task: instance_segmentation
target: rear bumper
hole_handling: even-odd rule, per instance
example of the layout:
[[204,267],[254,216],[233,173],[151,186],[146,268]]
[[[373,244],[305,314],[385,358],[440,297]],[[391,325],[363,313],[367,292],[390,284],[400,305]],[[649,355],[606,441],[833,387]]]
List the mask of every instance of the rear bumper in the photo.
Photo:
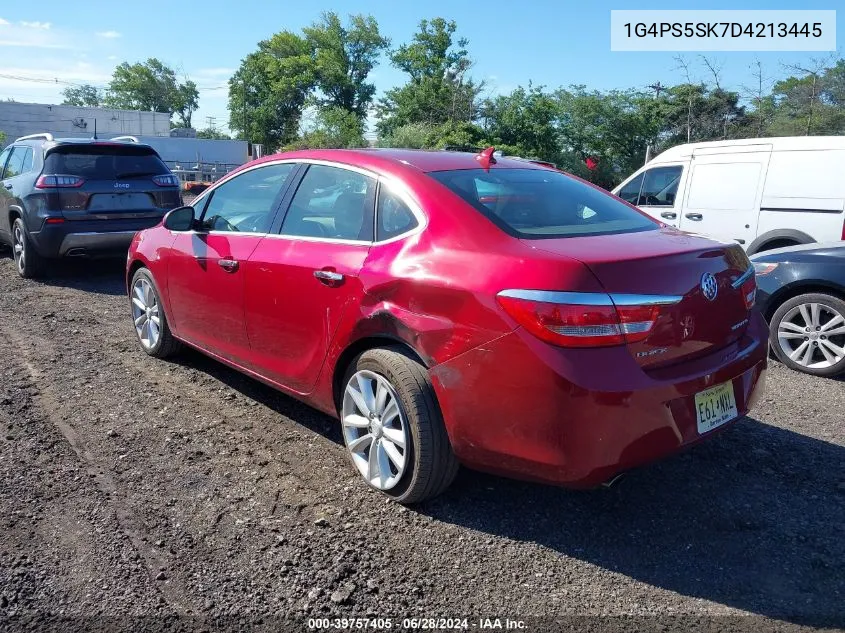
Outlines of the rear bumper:
[[124,256],[135,233],[156,225],[161,221],[161,217],[125,220],[75,221],[56,224],[44,224],[40,231],[31,233],[32,240],[38,253],[44,257],[87,256]]
[[761,393],[767,362],[767,327],[756,311],[743,339],[708,356],[657,371],[644,372],[626,348],[566,349],[552,347],[519,330],[432,368],[431,374],[455,454],[468,466],[504,475],[577,487],[593,487],[624,471],[660,458],[702,441],[733,424],[735,420],[702,435],[698,434],[694,394],[716,385],[731,381],[739,417],[745,415]]

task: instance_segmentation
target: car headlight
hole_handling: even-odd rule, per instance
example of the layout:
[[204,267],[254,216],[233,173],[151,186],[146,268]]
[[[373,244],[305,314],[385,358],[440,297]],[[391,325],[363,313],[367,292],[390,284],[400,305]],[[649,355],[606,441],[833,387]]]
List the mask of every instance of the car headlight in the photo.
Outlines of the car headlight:
[[758,263],[754,262],[753,265],[755,272],[756,276],[763,276],[771,273],[778,267],[778,263]]

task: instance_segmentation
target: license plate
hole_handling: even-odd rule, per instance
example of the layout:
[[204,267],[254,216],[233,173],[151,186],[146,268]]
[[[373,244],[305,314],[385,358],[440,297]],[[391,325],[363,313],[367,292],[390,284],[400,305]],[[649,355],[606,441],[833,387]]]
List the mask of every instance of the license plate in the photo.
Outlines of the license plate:
[[150,195],[146,193],[111,193],[107,194],[96,194],[92,195],[88,207],[88,211],[118,211],[148,209],[154,206]]
[[697,429],[699,434],[704,434],[722,425],[738,416],[732,382],[726,382],[696,394],[695,401],[697,420]]

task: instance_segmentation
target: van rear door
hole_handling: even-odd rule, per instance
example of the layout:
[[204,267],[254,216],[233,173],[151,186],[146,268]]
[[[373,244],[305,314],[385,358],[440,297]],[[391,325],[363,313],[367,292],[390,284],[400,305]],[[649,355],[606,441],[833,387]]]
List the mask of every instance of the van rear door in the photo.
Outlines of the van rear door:
[[729,242],[739,243],[746,249],[756,237],[762,191],[771,154],[771,144],[760,144],[742,146],[718,147],[696,149],[693,154],[683,211],[679,219],[681,229]]

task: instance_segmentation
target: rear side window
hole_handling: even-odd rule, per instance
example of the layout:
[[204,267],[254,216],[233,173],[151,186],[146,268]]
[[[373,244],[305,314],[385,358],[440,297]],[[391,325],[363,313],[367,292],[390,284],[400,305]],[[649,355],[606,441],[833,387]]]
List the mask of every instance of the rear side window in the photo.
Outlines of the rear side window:
[[19,146],[13,148],[4,173],[4,178],[10,178],[24,174],[32,169],[32,148]]
[[153,150],[149,148],[118,145],[92,145],[86,146],[60,146],[50,151],[45,158],[44,175],[71,175],[81,177],[87,180],[114,180],[156,176],[170,173],[167,167]]
[[622,187],[617,195],[624,200],[634,205],[638,204],[638,202],[643,180],[643,174],[640,174]]
[[283,235],[358,241],[373,241],[373,214],[376,183],[375,179],[354,171],[338,167],[322,165],[311,165],[300,183],[283,223],[281,231]]
[[505,169],[487,170],[480,169],[434,172],[428,174],[446,186],[507,232],[521,238],[534,239],[624,233],[654,230],[659,227],[657,223],[606,193],[557,171],[534,169]]
[[410,231],[418,226],[419,222],[409,207],[393,192],[383,184],[379,188],[377,211],[377,241],[384,241]]

